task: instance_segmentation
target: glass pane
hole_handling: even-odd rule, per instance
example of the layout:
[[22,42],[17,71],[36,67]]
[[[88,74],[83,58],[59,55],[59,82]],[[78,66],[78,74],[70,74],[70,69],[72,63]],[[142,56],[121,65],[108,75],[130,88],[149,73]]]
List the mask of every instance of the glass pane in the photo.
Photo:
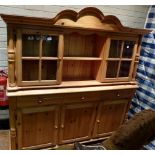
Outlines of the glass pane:
[[119,62],[117,61],[109,61],[107,65],[107,70],[106,77],[109,78],[115,78],[117,75],[118,66]]
[[43,38],[43,43],[42,52],[42,56],[53,57],[57,57],[58,49],[58,36],[44,35]]
[[122,57],[125,58],[132,58],[133,51],[135,43],[136,42],[130,41],[125,41],[124,44],[123,53]]
[[122,61],[121,64],[120,68],[119,77],[128,77],[129,75],[130,67],[131,61]]
[[120,58],[121,48],[122,41],[120,40],[111,40],[110,48],[109,53],[109,58]]
[[57,61],[45,60],[43,60],[42,63],[42,75],[41,79],[44,80],[56,80],[57,65]]
[[38,80],[38,75],[39,77],[38,73],[39,75],[39,61],[35,60],[23,60],[22,63],[22,80],[25,81],[31,81]]
[[40,35],[33,35],[23,34],[22,37],[22,56],[26,56],[24,57],[28,56],[32,57],[39,56],[39,44],[41,37]]

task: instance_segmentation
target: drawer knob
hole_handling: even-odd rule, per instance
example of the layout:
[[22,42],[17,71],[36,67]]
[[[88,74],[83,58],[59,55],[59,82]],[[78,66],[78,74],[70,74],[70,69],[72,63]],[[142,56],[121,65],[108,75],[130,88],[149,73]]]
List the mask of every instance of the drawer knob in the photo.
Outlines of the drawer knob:
[[100,120],[97,120],[97,123],[100,123]]
[[39,105],[40,104],[44,102],[42,100],[38,100]]
[[121,94],[117,93],[117,97],[121,96],[119,95]]
[[64,128],[64,125],[61,125],[61,128]]
[[59,128],[57,127],[59,126],[55,125],[55,129]]
[[83,100],[86,98],[84,96],[80,98]]

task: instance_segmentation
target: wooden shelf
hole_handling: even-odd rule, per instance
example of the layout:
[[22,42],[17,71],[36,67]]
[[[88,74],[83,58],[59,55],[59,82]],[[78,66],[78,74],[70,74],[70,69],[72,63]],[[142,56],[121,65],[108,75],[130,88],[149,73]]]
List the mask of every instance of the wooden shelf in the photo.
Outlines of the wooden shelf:
[[91,60],[95,61],[99,61],[103,59],[102,58],[92,57],[63,57],[63,60],[82,60],[86,61],[84,60],[89,61],[93,61]]

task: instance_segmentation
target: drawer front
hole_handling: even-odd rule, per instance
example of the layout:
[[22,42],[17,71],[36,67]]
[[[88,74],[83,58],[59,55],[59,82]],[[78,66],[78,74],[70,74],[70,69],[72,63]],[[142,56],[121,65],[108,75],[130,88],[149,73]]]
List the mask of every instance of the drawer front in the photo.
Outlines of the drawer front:
[[42,95],[37,95],[35,96],[29,96],[17,97],[17,107],[22,107],[37,106],[45,105],[56,104],[61,103],[61,98],[57,97],[53,97],[51,98],[50,96]]
[[80,102],[78,103],[92,101],[97,101],[101,100],[101,93],[99,92],[83,92],[85,93],[80,93],[66,94],[64,95],[64,99],[63,103],[77,103]]
[[106,91],[102,93],[102,100],[108,100],[106,99],[111,100],[116,99],[114,100],[119,99],[128,99],[132,98],[133,94],[134,96],[135,90],[136,89],[127,89],[123,90],[114,90]]
[[25,107],[34,106],[43,105],[60,104],[76,103],[80,102],[78,103],[93,101],[109,100],[114,99],[126,99],[124,98],[128,99],[132,97],[135,91],[136,90],[129,90],[125,89],[127,90],[113,90],[94,92],[75,93],[58,94],[44,95],[26,96],[21,97],[17,97],[17,107]]
[[96,93],[92,92],[90,93],[80,93],[64,94],[48,95],[44,95],[36,96],[38,95],[33,96],[29,96],[17,97],[17,107],[26,107],[33,106],[44,105],[59,104],[76,103],[81,102],[79,103],[83,102],[94,101],[101,100],[101,93]]

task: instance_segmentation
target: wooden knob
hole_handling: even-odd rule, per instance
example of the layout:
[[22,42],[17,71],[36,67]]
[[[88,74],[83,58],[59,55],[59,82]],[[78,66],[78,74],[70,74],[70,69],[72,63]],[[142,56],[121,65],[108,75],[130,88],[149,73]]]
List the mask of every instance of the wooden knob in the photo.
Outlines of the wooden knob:
[[64,125],[62,123],[61,128],[64,128]]
[[57,127],[59,126],[55,125],[55,129],[59,128]]
[[80,98],[83,100],[86,98],[84,96]]
[[100,120],[97,120],[97,123],[100,123]]
[[38,100],[39,105],[40,104],[44,102],[42,100]]
[[118,93],[117,96],[118,97],[121,95]]

